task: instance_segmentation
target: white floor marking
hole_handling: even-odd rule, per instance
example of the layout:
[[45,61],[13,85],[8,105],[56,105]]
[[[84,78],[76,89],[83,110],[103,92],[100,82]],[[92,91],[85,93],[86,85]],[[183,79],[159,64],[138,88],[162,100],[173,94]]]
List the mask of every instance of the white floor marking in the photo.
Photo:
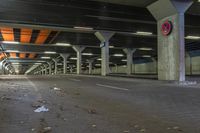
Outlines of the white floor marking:
[[69,80],[73,81],[80,82],[81,80],[70,78]]
[[96,84],[97,86],[109,88],[115,89],[119,90],[128,91],[129,89],[117,87],[113,86],[100,84]]

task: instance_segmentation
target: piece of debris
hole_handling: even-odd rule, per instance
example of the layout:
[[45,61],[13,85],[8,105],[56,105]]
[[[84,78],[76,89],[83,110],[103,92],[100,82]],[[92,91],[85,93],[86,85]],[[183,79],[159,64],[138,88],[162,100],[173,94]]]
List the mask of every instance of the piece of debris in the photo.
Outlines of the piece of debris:
[[127,130],[122,132],[126,133],[129,133],[131,131]]
[[56,87],[54,87],[54,90],[57,91],[61,91],[61,89]]
[[140,132],[145,132],[147,130],[145,129],[141,129]]
[[176,126],[172,128],[175,130],[178,130],[179,128],[180,127]]
[[33,128],[30,130],[33,132],[36,130]]
[[46,106],[42,106],[33,111],[38,113],[43,112],[48,112],[50,110],[47,108],[44,107]]
[[24,121],[20,121],[20,124],[24,124]]
[[50,127],[47,127],[43,128],[44,129],[40,132],[43,133],[47,133],[51,131],[53,129]]
[[96,125],[94,124],[91,126],[94,128],[96,128]]
[[97,114],[97,113],[96,109],[88,109],[88,113],[93,114]]

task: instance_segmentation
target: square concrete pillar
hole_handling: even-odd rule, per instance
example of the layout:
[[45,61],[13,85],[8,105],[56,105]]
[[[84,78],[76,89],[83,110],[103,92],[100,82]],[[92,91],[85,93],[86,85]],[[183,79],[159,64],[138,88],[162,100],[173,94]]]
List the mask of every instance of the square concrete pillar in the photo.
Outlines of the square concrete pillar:
[[82,72],[82,66],[81,68],[82,60],[82,52],[85,48],[86,47],[78,46],[73,46],[73,49],[76,51],[77,55],[77,74],[81,74]]
[[135,53],[136,49],[134,49],[126,48],[122,50],[126,53],[127,57],[127,74],[130,75],[132,74],[132,70],[133,58],[133,54]]
[[103,31],[99,31],[95,33],[95,35],[101,42],[101,46],[100,44],[101,50],[101,59],[102,57],[101,64],[101,75],[104,76],[108,75],[110,73],[109,62],[109,41],[111,37],[116,33],[113,32]]
[[67,59],[69,58],[70,54],[60,54],[63,59],[63,74],[66,74],[67,72]]
[[56,75],[58,71],[57,69],[57,65],[58,63],[57,59],[52,59],[54,62],[55,67],[54,70],[54,74]]
[[157,20],[158,40],[158,79],[161,80],[169,80],[184,81],[185,79],[185,47],[184,36],[185,38],[184,29],[184,14],[187,9],[191,6],[192,2],[192,0],[183,1],[179,0],[159,0],[154,3],[148,7],[149,10],[156,19]]

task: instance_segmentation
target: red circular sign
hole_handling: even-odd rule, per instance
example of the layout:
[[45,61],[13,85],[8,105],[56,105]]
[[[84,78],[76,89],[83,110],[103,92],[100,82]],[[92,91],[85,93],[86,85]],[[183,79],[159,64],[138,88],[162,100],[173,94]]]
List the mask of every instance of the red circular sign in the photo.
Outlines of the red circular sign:
[[173,26],[171,21],[166,21],[162,24],[161,29],[162,33],[164,36],[168,36],[172,31]]

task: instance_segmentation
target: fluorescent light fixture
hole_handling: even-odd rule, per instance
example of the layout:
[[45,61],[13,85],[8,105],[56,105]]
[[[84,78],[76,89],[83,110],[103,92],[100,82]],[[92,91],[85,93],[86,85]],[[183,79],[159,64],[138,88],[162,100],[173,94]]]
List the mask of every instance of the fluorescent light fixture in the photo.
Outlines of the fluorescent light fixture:
[[139,50],[148,51],[154,50],[151,48],[139,48]]
[[4,52],[13,53],[17,53],[21,51],[16,50],[7,50]]
[[43,63],[34,63],[34,65],[41,65]]
[[109,48],[114,48],[114,46],[109,46]]
[[149,58],[152,56],[150,55],[144,55],[141,57]]
[[2,43],[11,44],[19,44],[19,42],[13,41],[2,41]]
[[21,63],[12,63],[12,65],[19,65]]
[[95,64],[95,66],[101,66],[101,64]]
[[43,53],[48,54],[56,54],[56,52],[52,51],[46,51]]
[[68,47],[72,45],[68,43],[57,43],[54,45],[59,46],[68,46]]
[[71,57],[70,60],[77,60],[77,58],[75,57]]
[[119,57],[123,57],[125,55],[121,54],[115,54],[112,56]]
[[87,27],[75,26],[74,29],[83,30],[93,30],[93,28],[91,27]]
[[126,59],[124,59],[120,61],[124,62],[128,62],[127,61]]
[[90,56],[94,54],[91,53],[82,53],[82,55]]
[[50,59],[52,57],[41,57],[41,59]]
[[96,60],[100,61],[103,59],[99,58]]
[[200,39],[200,36],[188,36],[184,38],[188,39],[192,39],[197,40],[195,39]]
[[142,35],[146,36],[154,34],[152,32],[148,32],[138,31],[136,33],[132,33],[138,35]]

